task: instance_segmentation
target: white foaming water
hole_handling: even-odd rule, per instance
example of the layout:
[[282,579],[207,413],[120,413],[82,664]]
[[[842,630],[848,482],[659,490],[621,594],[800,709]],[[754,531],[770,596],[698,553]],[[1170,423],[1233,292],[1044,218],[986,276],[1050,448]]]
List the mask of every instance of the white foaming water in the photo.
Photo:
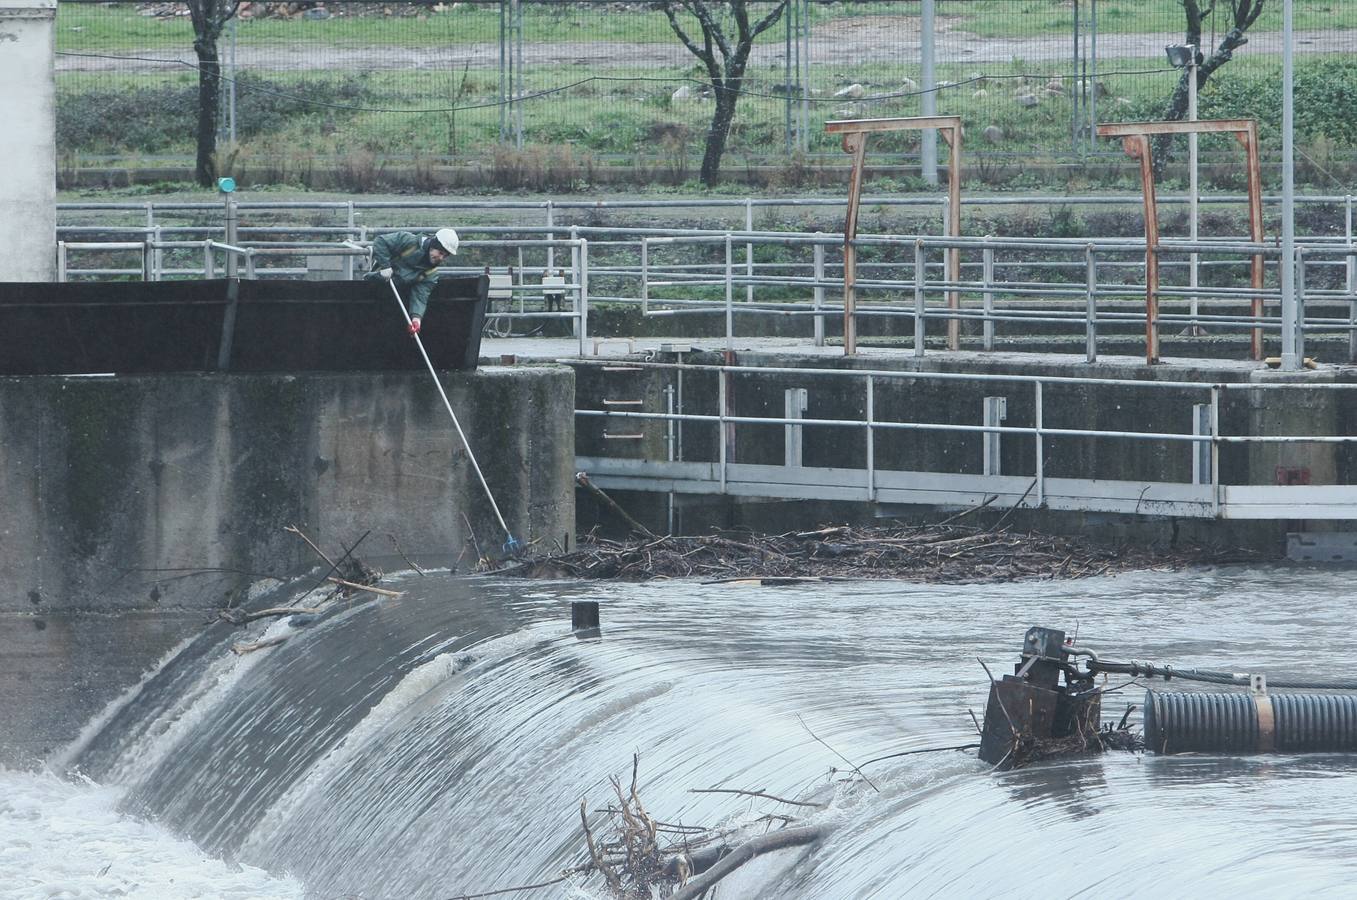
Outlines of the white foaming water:
[[152,666],[144,672],[138,682],[106,705],[103,709],[84,725],[76,739],[55,753],[47,762],[47,766],[54,771],[61,772],[70,769],[75,759],[86,749],[90,742],[118,712],[122,710],[140,694],[147,683],[164,669],[166,665],[176,657],[196,639],[196,635],[183,639]]
[[[151,771],[178,743],[232,688],[261,657],[254,653],[239,655],[228,653],[210,662],[192,688],[179,697],[174,708],[157,722],[155,732],[142,741],[126,749],[106,779],[110,783],[132,783],[137,773]],[[286,618],[273,620],[257,639],[261,640],[292,635],[295,630]]]
[[304,897],[302,885],[293,879],[278,879],[255,867],[227,863],[209,856],[189,841],[176,838],[156,826],[121,815],[115,810],[121,791],[87,782],[70,782],[47,773],[39,774],[0,769],[0,898],[7,900],[83,900],[87,898],[139,897],[160,900],[188,900],[192,898],[237,898],[255,900]]

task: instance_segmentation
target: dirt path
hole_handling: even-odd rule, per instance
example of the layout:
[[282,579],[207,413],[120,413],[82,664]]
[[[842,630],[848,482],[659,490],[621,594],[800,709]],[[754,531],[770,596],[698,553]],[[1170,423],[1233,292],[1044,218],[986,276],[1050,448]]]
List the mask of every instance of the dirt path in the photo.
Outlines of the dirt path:
[[[361,70],[390,70],[461,71],[465,65],[480,70],[499,66],[498,42],[440,47],[242,46],[237,49],[237,65],[256,71]],[[915,18],[881,16],[844,18],[817,26],[810,43],[810,59],[817,64],[849,65],[864,62],[892,62],[911,66],[919,57],[919,35]],[[678,42],[671,43],[573,42],[525,44],[525,63],[530,66],[575,65],[605,69],[618,65],[666,68],[690,66],[695,60]],[[1065,69],[1072,55],[1069,35],[1010,38],[984,37],[965,31],[943,29],[936,42],[939,64],[1008,63],[1015,59],[1046,64],[1053,75]],[[120,52],[119,56],[145,57],[164,62],[57,54],[56,71],[155,71],[194,63],[191,47],[181,51],[145,50]],[[1181,41],[1181,33],[1108,34],[1099,37],[1097,52],[1100,61],[1139,59],[1162,63],[1164,46]],[[1295,45],[1299,53],[1357,53],[1357,30],[1297,31]],[[783,66],[785,58],[781,39],[757,44],[752,55],[753,66]],[[1250,33],[1245,55],[1281,53],[1280,32]]]

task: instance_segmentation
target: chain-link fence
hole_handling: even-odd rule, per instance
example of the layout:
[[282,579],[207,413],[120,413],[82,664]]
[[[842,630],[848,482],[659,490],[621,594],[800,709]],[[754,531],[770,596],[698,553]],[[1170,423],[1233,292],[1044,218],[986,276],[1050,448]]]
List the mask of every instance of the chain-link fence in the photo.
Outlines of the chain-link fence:
[[[626,160],[682,179],[700,158],[716,104],[709,69],[681,42],[660,3],[477,0],[447,4],[327,2],[323,3],[246,3],[219,41],[222,78],[219,142],[224,165],[248,159],[258,174],[295,178],[320,159],[352,168],[356,178],[389,160],[484,161],[537,152],[545,168]],[[753,42],[726,150],[725,165],[843,159],[836,141],[822,130],[825,119],[936,114],[961,114],[979,177],[1013,181],[1033,159],[1086,164],[1121,152],[1093,135],[1095,123],[1159,117],[1181,75],[1166,61],[1164,46],[1184,39],[1182,0],[936,0],[930,68],[919,2],[789,0],[782,2],[708,2],[734,53],[738,6],[752,24],[778,16]],[[66,157],[185,158],[193,153],[199,94],[193,29],[183,4],[60,1],[58,19],[58,148]],[[1298,94],[1308,89],[1318,98],[1298,104],[1301,141],[1311,152],[1352,156],[1357,136],[1357,3],[1340,0],[1297,0]],[[1265,142],[1275,137],[1280,71],[1280,0],[1249,29],[1249,42],[1203,91],[1201,117],[1262,114]],[[873,146],[874,160],[918,154],[918,134],[882,135]],[[1227,3],[1217,3],[1203,25],[1203,51],[1216,47],[1230,26]],[[679,11],[674,20],[699,50],[704,31],[691,13]]]

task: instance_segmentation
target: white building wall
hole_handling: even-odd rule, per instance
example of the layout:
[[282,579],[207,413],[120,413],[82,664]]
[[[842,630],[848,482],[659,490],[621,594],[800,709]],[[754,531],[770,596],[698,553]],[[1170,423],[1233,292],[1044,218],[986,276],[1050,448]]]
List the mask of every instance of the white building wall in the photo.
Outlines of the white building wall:
[[0,0],[0,173],[0,281],[54,281],[56,276],[54,26],[57,0]]

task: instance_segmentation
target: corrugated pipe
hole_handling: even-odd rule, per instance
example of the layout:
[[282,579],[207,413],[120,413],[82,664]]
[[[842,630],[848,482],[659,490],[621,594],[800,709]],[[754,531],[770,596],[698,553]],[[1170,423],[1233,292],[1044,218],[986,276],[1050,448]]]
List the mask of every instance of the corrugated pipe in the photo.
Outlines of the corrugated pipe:
[[1357,695],[1310,694],[1170,693],[1148,691],[1146,695],[1144,729],[1147,750],[1167,754],[1191,752],[1226,753],[1288,753],[1357,751]]

